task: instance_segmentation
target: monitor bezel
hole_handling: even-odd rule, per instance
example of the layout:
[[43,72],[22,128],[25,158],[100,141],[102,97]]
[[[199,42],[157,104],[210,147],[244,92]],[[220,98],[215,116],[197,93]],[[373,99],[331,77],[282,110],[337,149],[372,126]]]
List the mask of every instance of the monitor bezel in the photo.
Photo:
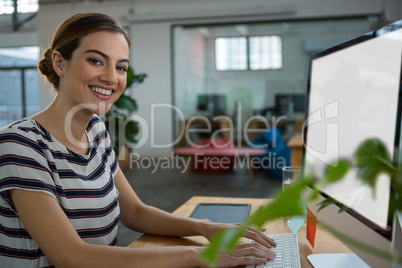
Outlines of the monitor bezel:
[[[400,20],[376,30],[372,31],[350,40],[314,54],[310,56],[307,79],[307,86],[305,102],[305,122],[303,128],[302,143],[305,145],[308,134],[308,122],[310,103],[312,68],[313,62],[318,59],[356,45],[376,38],[402,28],[402,20]],[[391,152],[394,164],[401,162],[398,156],[402,150],[400,142],[402,111],[402,67],[401,69],[399,83],[399,92],[397,108],[397,113],[395,127],[394,152]],[[392,221],[389,221],[386,229],[377,225],[369,219],[353,210],[352,208],[344,211],[388,240],[391,240],[392,236]],[[305,173],[305,156],[307,151],[305,146],[303,146],[302,157],[302,172]],[[322,197],[326,198],[329,196],[321,191],[319,191]],[[401,60],[401,66],[402,64],[402,58]]]

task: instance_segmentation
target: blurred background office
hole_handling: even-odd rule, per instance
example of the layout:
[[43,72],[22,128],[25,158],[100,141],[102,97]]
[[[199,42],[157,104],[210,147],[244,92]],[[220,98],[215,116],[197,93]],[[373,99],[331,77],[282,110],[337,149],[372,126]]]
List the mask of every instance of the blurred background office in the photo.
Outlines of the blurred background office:
[[[136,115],[143,118],[148,125],[142,127],[139,136],[145,143],[135,150],[143,156],[160,156],[169,155],[180,133],[180,121],[196,115],[218,116],[224,115],[234,119],[240,119],[242,123],[252,116],[259,115],[267,117],[286,115],[288,120],[304,120],[304,96],[306,87],[309,55],[367,32],[389,22],[402,18],[402,4],[400,0],[285,0],[277,1],[255,0],[194,0],[190,1],[168,0],[136,0],[118,1],[96,0],[1,0],[0,8],[0,126],[5,125],[24,116],[28,116],[47,106],[53,98],[49,86],[40,80],[34,68],[42,50],[48,46],[55,26],[72,14],[87,11],[104,12],[116,17],[126,28],[132,40],[131,61],[135,71],[148,74],[146,82],[131,92],[139,107]],[[176,110],[168,105],[175,105]],[[234,117],[240,113],[241,117]]]
[[[135,114],[141,123],[135,152],[142,157],[171,156],[173,147],[186,146],[211,136],[211,133],[194,133],[188,129],[205,129],[206,122],[212,124],[211,132],[227,127],[233,131],[219,132],[220,136],[229,140],[237,146],[248,146],[247,141],[258,138],[258,134],[244,134],[244,129],[267,128],[267,123],[282,118],[278,126],[281,132],[281,140],[286,143],[300,130],[304,120],[305,98],[309,57],[315,53],[380,27],[402,17],[402,0],[338,0],[287,0],[277,1],[255,0],[195,0],[189,1],[167,0],[143,0],[117,1],[95,0],[2,0],[0,6],[0,125],[1,127],[20,118],[34,114],[47,106],[54,96],[49,85],[41,80],[35,67],[43,49],[49,46],[54,29],[60,22],[74,13],[90,11],[107,13],[119,19],[132,39],[131,64],[136,72],[148,74],[144,84],[130,92],[139,107]],[[205,116],[206,120],[191,121],[196,116]]]
[[[299,131],[304,119],[304,106],[309,56],[313,54],[402,18],[402,0],[186,0],[4,0],[0,0],[0,128],[25,116],[33,115],[48,105],[54,97],[51,87],[40,78],[35,66],[42,53],[50,44],[53,32],[58,24],[72,14],[89,11],[106,13],[118,19],[126,29],[132,41],[130,60],[135,72],[147,74],[146,81],[129,92],[138,104],[137,119],[143,119],[138,137],[141,142],[134,150],[136,155],[149,161],[153,158],[171,157],[173,147],[188,146],[188,141],[179,137],[193,116],[204,116],[213,123],[218,116],[233,121],[232,129],[243,130],[237,126],[244,126],[253,117],[254,127],[265,127],[258,122],[283,116],[282,137],[284,144]],[[248,182],[246,171],[226,173],[203,174],[193,173],[183,180],[180,168],[156,168],[144,160],[148,168],[131,168],[124,171],[130,183],[144,202],[171,212],[193,195],[229,196],[238,197],[270,197],[281,185],[280,180],[258,173],[253,183]],[[129,231],[122,226],[119,232],[120,245],[127,245],[139,235]],[[237,145],[244,146],[244,136],[237,133],[228,136]],[[194,142],[205,137],[190,135]],[[221,119],[216,128],[221,127]]]

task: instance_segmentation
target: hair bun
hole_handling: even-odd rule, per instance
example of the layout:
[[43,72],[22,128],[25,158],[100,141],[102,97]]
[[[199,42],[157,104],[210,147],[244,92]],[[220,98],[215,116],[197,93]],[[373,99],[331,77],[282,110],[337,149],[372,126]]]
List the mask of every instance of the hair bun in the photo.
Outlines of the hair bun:
[[51,58],[52,52],[50,48],[49,48],[47,49],[46,49],[43,55],[45,59],[50,60],[51,60]]
[[52,59],[52,50],[49,48],[45,50],[43,54],[43,58],[38,62],[37,66],[40,72],[46,77],[49,82],[55,86],[56,86],[58,78],[58,76],[55,72],[53,68]]
[[49,48],[44,52],[43,57],[38,63],[38,67],[42,74],[46,76],[50,74],[53,69],[52,65],[51,56],[52,53],[50,48]]

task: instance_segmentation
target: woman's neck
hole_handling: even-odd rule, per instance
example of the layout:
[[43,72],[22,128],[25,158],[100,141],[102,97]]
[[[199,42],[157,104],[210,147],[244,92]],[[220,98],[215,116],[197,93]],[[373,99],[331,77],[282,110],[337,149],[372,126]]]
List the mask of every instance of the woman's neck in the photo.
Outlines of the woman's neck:
[[44,110],[36,115],[32,116],[32,118],[40,123],[44,128],[69,149],[80,154],[87,154],[89,146],[87,137],[85,132],[90,119],[92,118],[93,114],[86,109],[78,106],[74,106],[70,107],[56,96],[52,103]]

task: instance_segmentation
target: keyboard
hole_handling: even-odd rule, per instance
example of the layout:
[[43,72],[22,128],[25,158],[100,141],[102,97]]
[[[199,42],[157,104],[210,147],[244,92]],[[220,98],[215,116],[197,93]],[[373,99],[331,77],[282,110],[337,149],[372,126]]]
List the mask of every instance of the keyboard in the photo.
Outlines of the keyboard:
[[276,242],[276,247],[273,247],[270,249],[276,253],[275,259],[269,261],[264,264],[247,266],[246,268],[296,268],[301,268],[299,249],[297,235],[292,233],[283,234],[267,235],[271,238]]

